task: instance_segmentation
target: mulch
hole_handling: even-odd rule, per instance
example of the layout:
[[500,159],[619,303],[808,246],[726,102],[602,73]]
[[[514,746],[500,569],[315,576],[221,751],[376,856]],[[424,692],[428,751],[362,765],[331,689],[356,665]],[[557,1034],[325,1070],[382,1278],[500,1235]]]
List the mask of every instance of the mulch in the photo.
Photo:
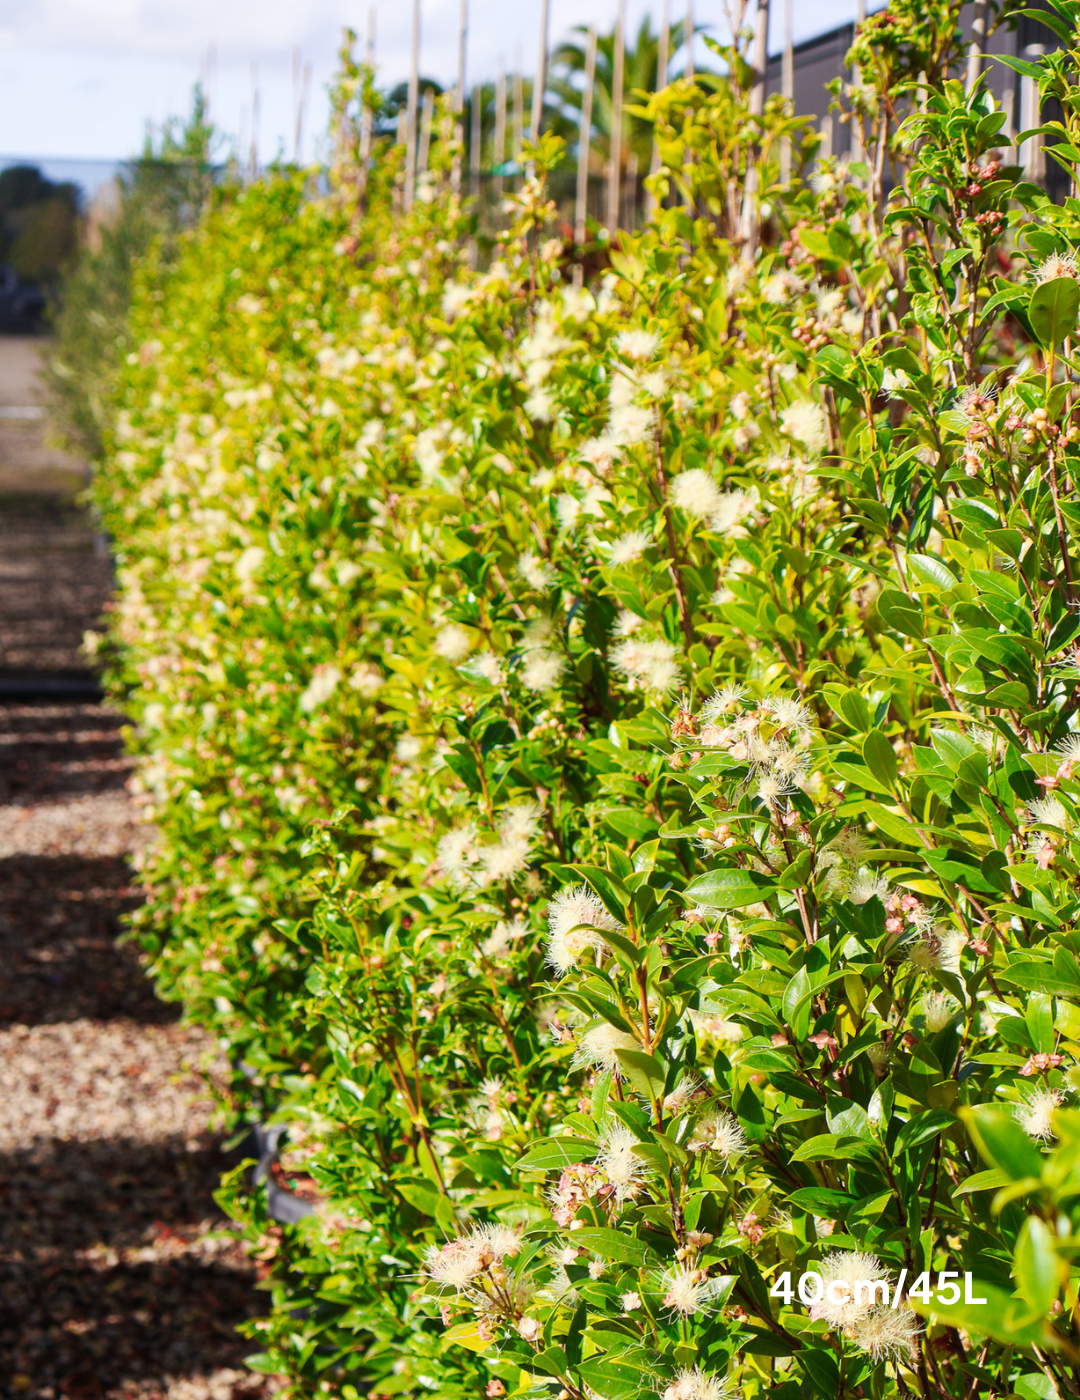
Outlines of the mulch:
[[[266,1311],[253,1262],[212,1198],[227,1158],[206,1084],[219,1072],[213,1040],[156,997],[135,949],[122,941],[123,915],[137,903],[128,856],[149,837],[128,798],[120,716],[100,704],[0,705],[0,1240],[0,1395],[39,1400],[265,1400],[278,1386],[243,1366],[254,1345],[236,1334],[237,1325]],[[98,621],[107,596],[109,576],[86,522],[48,502],[28,511],[25,499],[0,511],[0,541],[14,547],[0,566],[0,665],[67,669],[85,665],[75,650],[84,628]]]

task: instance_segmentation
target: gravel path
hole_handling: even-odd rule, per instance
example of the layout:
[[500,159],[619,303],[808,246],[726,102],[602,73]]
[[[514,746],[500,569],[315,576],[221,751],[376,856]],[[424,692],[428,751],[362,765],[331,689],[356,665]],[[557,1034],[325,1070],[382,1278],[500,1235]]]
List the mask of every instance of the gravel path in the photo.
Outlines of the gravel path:
[[[128,767],[120,737],[121,718],[103,705],[58,701],[0,704],[0,1395],[40,1400],[266,1400],[268,1383],[242,1366],[253,1345],[236,1336],[236,1324],[261,1312],[253,1267],[211,1198],[226,1160],[213,1127],[206,1077],[214,1075],[213,1043],[156,998],[133,949],[117,942],[123,913],[134,905],[127,856],[146,838],[125,792]],[[80,469],[44,446],[42,421],[0,416],[0,674],[72,676],[84,667],[76,650],[83,628],[98,619],[108,596],[108,567],[70,496]],[[33,342],[0,337],[0,410],[35,396]]]

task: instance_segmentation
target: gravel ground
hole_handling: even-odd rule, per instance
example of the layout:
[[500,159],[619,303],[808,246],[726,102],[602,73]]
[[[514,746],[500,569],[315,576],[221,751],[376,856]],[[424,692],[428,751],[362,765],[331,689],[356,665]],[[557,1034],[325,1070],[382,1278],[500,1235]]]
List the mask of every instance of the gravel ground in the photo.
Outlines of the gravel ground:
[[[211,1199],[226,1161],[213,1126],[206,1078],[215,1074],[213,1042],[156,998],[133,949],[118,942],[122,914],[135,903],[127,857],[147,836],[126,796],[120,717],[102,705],[55,703],[0,705],[0,1396],[42,1400],[266,1400],[275,1386],[242,1366],[252,1345],[236,1335],[237,1324],[262,1312],[253,1265]],[[77,638],[98,619],[108,595],[108,563],[95,554],[88,526],[37,472],[43,451],[39,436],[17,496],[2,498],[3,477],[18,471],[0,442],[0,665],[28,671],[78,668]],[[32,386],[32,364],[11,338],[0,342],[0,406]]]

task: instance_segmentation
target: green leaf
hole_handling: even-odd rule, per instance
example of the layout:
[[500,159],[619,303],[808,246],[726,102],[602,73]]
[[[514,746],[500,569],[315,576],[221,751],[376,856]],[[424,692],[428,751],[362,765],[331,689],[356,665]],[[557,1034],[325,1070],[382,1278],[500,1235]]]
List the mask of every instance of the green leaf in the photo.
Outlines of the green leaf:
[[877,614],[887,626],[915,640],[922,640],[925,630],[924,618],[921,609],[905,594],[893,588],[883,588],[878,596],[876,603]]
[[1039,343],[1048,349],[1059,345],[1076,330],[1078,314],[1080,310],[1080,287],[1073,277],[1059,277],[1040,284],[1033,290],[1028,309],[1029,319]]
[[1049,1053],[1055,1049],[1055,1039],[1051,997],[1044,993],[1035,993],[1027,999],[1024,1015],[1034,1048],[1038,1051]]
[[981,1155],[989,1164],[1008,1173],[1012,1181],[1041,1177],[1044,1157],[1024,1132],[1009,1109],[1000,1105],[981,1105],[973,1108],[959,1110]]
[[993,1338],[1009,1346],[1021,1347],[1048,1343],[1050,1328],[1040,1317],[1033,1317],[1030,1305],[1024,1300],[1011,1295],[997,1285],[974,1278],[971,1285],[971,1297],[985,1299],[985,1303],[969,1304],[962,1301],[950,1306],[936,1300],[927,1303],[915,1298],[909,1298],[910,1305],[919,1313],[931,1316],[952,1326]]
[[1045,1315],[1058,1295],[1059,1285],[1059,1269],[1053,1239],[1045,1223],[1037,1217],[1029,1216],[1022,1229],[1014,1253],[1014,1274],[1019,1292],[1035,1313]]
[[1008,982],[1027,990],[1041,992],[1048,995],[1080,998],[1080,969],[1072,970],[1063,968],[1044,960],[1037,960],[1011,961],[1000,973]]
[[916,581],[935,594],[955,588],[958,580],[945,564],[929,555],[909,553],[905,561],[910,577],[913,573]]
[[517,1162],[517,1168],[528,1170],[552,1170],[592,1160],[596,1157],[599,1149],[596,1144],[575,1138],[562,1137],[545,1139],[532,1146]]
[[952,1194],[956,1196],[984,1190],[996,1190],[1008,1185],[1012,1182],[1009,1174],[998,1167],[975,1173],[954,1190]]
[[894,787],[898,771],[896,754],[892,746],[881,730],[874,728],[865,736],[862,748],[863,757],[869,770],[880,783],[890,789]]
[[809,997],[812,991],[810,980],[805,967],[800,967],[789,983],[783,995],[782,1006],[785,1017],[789,1022],[793,1019],[800,1002]]
[[630,902],[629,892],[618,877],[598,866],[570,864],[564,867],[587,882],[604,904],[609,913],[621,923],[625,921],[627,907]]
[[754,871],[734,869],[721,869],[707,872],[691,881],[683,893],[688,902],[700,904],[706,907],[723,910],[741,908],[761,901],[775,886],[775,882]]
[[636,1090],[651,1099],[662,1097],[664,1091],[665,1077],[664,1066],[653,1056],[641,1051],[620,1048],[614,1050],[619,1064],[626,1077]]
[[573,1233],[573,1241],[575,1245],[598,1255],[604,1259],[637,1267],[644,1266],[654,1252],[649,1245],[621,1230],[586,1227]]
[[470,1321],[461,1323],[447,1329],[442,1339],[445,1344],[463,1346],[469,1350],[478,1353],[484,1352],[496,1344],[492,1337],[485,1338],[480,1335],[479,1321],[475,1319]]
[[797,1354],[797,1358],[815,1386],[817,1395],[822,1396],[837,1396],[841,1390],[839,1369],[832,1353],[824,1347],[813,1347],[807,1346],[801,1348]]
[[582,1361],[577,1369],[578,1373],[593,1391],[607,1400],[619,1400],[631,1396],[638,1397],[656,1390],[655,1382],[657,1375],[654,1354],[633,1344]]
[[799,1188],[788,1197],[790,1203],[803,1210],[823,1218],[831,1218],[841,1216],[854,1203],[856,1198],[830,1189],[817,1187]]

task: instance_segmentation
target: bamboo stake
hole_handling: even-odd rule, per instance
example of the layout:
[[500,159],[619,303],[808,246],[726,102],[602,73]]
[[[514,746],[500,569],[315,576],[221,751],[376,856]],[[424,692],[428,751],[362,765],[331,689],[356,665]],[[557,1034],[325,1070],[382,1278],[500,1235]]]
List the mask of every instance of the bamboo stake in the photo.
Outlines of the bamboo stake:
[[[498,171],[505,164],[506,158],[507,114],[507,84],[503,61],[500,55],[498,63],[496,85],[496,101],[493,164]],[[501,202],[503,186],[501,175],[495,175],[494,192],[497,204]]]
[[[365,199],[371,155],[373,118],[370,105],[365,101],[362,109],[359,154],[359,192],[361,201]],[[373,75],[374,69],[375,35],[375,9],[372,4],[368,10],[365,62],[368,73]]]
[[971,94],[981,78],[983,57],[986,39],[987,17],[987,0],[974,0],[972,15],[965,86],[967,94]]
[[[658,39],[656,83],[655,89],[658,93],[666,87],[669,62],[670,32],[670,0],[663,0],[661,25]],[[650,168],[650,176],[656,176],[660,169],[660,159],[659,146],[654,133],[652,144]],[[647,202],[647,209],[650,217],[656,212],[657,204],[655,197],[650,192]]]
[[212,41],[209,45],[207,50],[205,71],[206,77],[204,92],[205,116],[208,123],[215,108],[216,96],[216,44]]
[[692,81],[695,74],[693,49],[695,33],[694,6],[694,0],[687,0],[686,34],[685,39],[687,53],[685,65],[685,76]]
[[417,147],[417,131],[419,96],[419,58],[421,13],[419,0],[413,0],[413,9],[406,123],[406,148],[404,203],[406,211],[410,209],[413,201],[415,186]]
[[513,157],[515,162],[520,164],[522,156],[524,120],[524,95],[520,47],[516,51],[516,72],[514,78],[514,120],[513,143]]
[[292,95],[294,142],[294,163],[299,164],[299,134],[300,119],[299,115],[301,75],[302,71],[301,56],[299,47],[294,47],[291,54],[292,64]]
[[770,0],[757,0],[754,34],[754,62],[755,82],[750,94],[749,111],[751,117],[760,117],[764,112],[768,54],[768,39]]
[[622,151],[624,60],[624,35],[626,0],[618,0],[618,5],[614,40],[612,105],[611,122],[608,209],[608,225],[610,240],[614,240],[619,227],[620,199],[622,183]]
[[[854,160],[861,161],[865,158],[865,152],[863,148],[861,121],[856,119],[852,124],[852,155]],[[857,35],[859,27],[866,21],[866,0],[856,0],[855,32]],[[853,87],[861,87],[862,83],[861,69],[855,64],[852,74]]]
[[663,0],[661,25],[658,38],[657,63],[657,70],[655,91],[662,91],[667,85],[668,78],[670,39],[670,0]]
[[258,63],[253,62],[251,66],[252,86],[252,122],[250,156],[250,174],[252,181],[257,177],[258,169],[258,149],[260,125],[260,109],[261,105],[260,96]]
[[626,177],[624,183],[622,221],[623,225],[633,230],[637,228],[637,215],[638,209],[637,194],[638,172],[638,159],[637,152],[631,148],[627,160]]
[[[588,27],[585,70],[585,80],[583,92],[579,140],[575,214],[575,246],[579,251],[585,244],[592,118],[597,42],[597,32],[595,24]],[[575,267],[575,278],[579,277],[581,270],[580,264]]]
[[422,101],[422,115],[417,166],[419,176],[425,173],[428,168],[433,120],[434,102],[432,88],[425,88]]
[[[784,40],[782,60],[782,96],[791,109],[794,110],[794,67],[793,44],[793,7],[792,0],[784,0]],[[791,176],[792,150],[790,138],[785,137],[781,146],[781,179],[785,182],[789,181]]]
[[[764,110],[768,55],[768,36],[770,0],[757,0],[754,34],[754,64],[755,82],[750,94],[748,107],[750,119],[761,119]],[[748,151],[748,164],[740,222],[740,233],[747,251],[752,252],[757,236],[757,209],[759,189],[759,170],[755,160],[758,151],[751,146]]]
[[543,114],[543,101],[547,78],[547,62],[550,0],[541,0],[541,17],[537,71],[532,94],[531,127],[531,141],[535,144],[539,138]]
[[461,176],[461,162],[460,147],[464,139],[463,126],[464,96],[465,89],[468,12],[468,0],[460,0],[459,20],[458,68],[454,94],[454,107],[455,119],[454,130],[455,142],[459,149],[454,157],[451,174],[451,186],[454,193],[460,192]]
[[472,90],[471,111],[470,172],[470,191],[473,198],[478,200],[480,192],[481,128],[481,88],[475,83]]

